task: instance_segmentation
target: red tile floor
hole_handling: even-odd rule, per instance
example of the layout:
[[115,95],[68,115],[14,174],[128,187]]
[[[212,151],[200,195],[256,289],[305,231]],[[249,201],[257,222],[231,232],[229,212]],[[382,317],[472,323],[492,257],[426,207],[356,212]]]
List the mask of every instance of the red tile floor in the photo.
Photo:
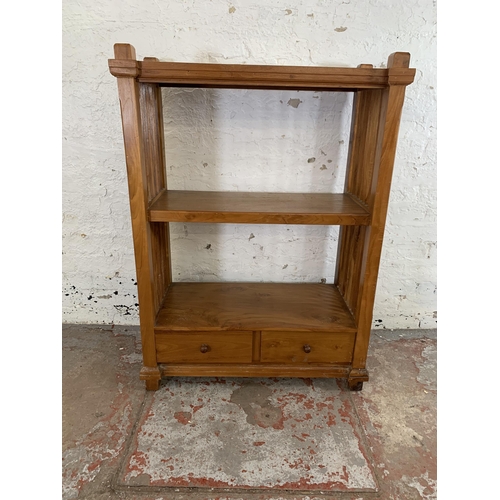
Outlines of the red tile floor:
[[158,392],[147,392],[138,377],[141,361],[138,327],[63,325],[63,498],[110,499],[274,500],[365,499],[404,500],[436,498],[436,332],[432,330],[375,331],[372,335],[368,363],[371,379],[360,392],[348,392],[343,381],[320,379],[265,379],[175,378],[163,380]]

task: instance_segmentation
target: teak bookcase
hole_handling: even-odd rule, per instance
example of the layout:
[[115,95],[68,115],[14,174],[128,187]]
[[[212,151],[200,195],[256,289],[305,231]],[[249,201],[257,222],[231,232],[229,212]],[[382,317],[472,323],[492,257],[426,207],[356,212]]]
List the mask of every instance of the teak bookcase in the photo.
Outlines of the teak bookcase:
[[[346,378],[350,390],[360,390],[368,377],[366,363],[374,300],[399,127],[406,86],[413,82],[416,69],[409,68],[410,54],[397,52],[389,56],[387,69],[365,64],[352,68],[183,63],[161,62],[151,56],[137,62],[134,48],[128,44],[116,44],[109,65],[110,73],[117,77],[126,157],[138,291],[143,364],[140,374],[148,390],[157,390],[162,376],[293,377],[325,377]],[[354,92],[354,105],[344,194],[307,194],[181,191],[168,190],[165,167],[161,87],[199,87]],[[226,283],[172,282],[169,234],[169,222],[341,225],[334,284]]]

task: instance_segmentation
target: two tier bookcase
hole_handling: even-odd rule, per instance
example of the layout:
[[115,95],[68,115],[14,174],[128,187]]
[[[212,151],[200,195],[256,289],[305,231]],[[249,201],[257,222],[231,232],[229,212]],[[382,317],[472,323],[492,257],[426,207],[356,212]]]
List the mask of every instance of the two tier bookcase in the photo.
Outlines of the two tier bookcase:
[[[138,292],[143,364],[140,374],[148,390],[157,390],[162,377],[178,376],[263,377],[320,377],[345,378],[350,390],[360,390],[368,377],[366,365],[376,287],[399,127],[406,86],[413,82],[415,69],[409,68],[410,54],[401,52],[391,54],[386,69],[363,64],[356,68],[184,63],[162,62],[152,57],[136,60],[135,50],[130,44],[116,44],[109,65],[110,73],[117,77],[127,169]],[[168,190],[166,177],[161,87],[200,87],[242,89],[276,89],[354,92],[354,104],[344,193],[277,193],[211,192]],[[334,284],[310,283],[223,283],[174,282],[172,278],[169,227],[169,222],[339,225],[340,231]]]

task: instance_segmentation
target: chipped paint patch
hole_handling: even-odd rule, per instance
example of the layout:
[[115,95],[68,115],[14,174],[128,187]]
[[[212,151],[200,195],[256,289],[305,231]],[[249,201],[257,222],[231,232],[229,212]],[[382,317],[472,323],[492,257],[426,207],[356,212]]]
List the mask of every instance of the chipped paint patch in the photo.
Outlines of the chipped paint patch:
[[402,476],[402,480],[406,482],[409,486],[415,488],[418,492],[420,494],[420,498],[426,500],[433,500],[437,498],[436,494],[437,486],[437,481],[429,477],[428,471],[425,471],[425,473],[415,478],[410,478],[404,475]]
[[247,488],[262,488],[321,491],[377,491],[377,484],[362,439],[362,431],[350,401],[350,395],[334,380],[272,379],[204,379],[174,378],[168,380],[152,397],[151,403],[140,422],[128,458],[120,475],[122,484],[176,487]]
[[287,103],[288,105],[293,107],[294,108],[298,108],[298,107],[303,101],[297,98],[290,98],[288,102]]

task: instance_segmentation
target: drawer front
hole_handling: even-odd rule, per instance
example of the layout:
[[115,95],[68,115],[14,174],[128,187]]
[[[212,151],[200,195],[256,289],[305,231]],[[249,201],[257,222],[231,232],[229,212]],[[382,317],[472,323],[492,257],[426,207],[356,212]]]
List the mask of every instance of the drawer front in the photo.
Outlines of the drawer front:
[[355,333],[303,332],[297,332],[263,331],[261,338],[261,362],[270,363],[300,364],[317,363],[350,363],[352,359],[355,337]]
[[173,332],[171,333],[157,333],[155,337],[156,341],[157,359],[158,363],[194,363],[198,364],[211,363],[252,363],[252,348],[253,332]]

